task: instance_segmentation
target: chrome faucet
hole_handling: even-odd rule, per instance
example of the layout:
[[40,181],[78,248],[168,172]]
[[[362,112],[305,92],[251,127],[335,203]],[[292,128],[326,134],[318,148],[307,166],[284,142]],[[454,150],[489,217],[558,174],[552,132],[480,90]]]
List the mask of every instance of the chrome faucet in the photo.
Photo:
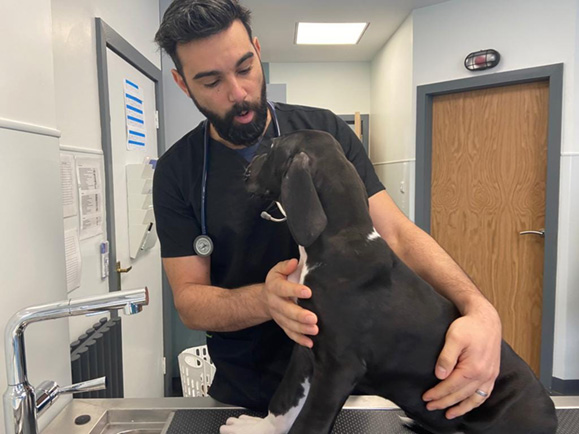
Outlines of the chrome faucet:
[[54,381],[45,381],[35,388],[28,384],[24,340],[24,330],[31,323],[71,316],[95,314],[123,309],[124,313],[128,315],[138,313],[149,301],[148,288],[113,292],[105,295],[73,300],[69,300],[25,308],[11,317],[7,324],[5,331],[5,346],[7,379],[8,386],[4,396],[4,411],[6,434],[38,434],[38,417],[57,399],[60,394],[83,391],[99,390],[105,388],[105,377],[61,388]]

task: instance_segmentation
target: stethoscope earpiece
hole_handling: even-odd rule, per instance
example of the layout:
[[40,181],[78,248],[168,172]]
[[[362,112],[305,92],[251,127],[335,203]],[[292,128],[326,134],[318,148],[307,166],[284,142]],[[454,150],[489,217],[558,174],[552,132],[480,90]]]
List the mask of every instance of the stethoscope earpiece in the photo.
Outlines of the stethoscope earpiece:
[[262,211],[261,215],[260,213],[261,218],[265,219],[266,220],[278,223],[283,222],[287,220],[287,215],[280,202],[276,201],[275,202],[279,210],[284,217],[282,218],[275,218],[270,215],[267,211]]

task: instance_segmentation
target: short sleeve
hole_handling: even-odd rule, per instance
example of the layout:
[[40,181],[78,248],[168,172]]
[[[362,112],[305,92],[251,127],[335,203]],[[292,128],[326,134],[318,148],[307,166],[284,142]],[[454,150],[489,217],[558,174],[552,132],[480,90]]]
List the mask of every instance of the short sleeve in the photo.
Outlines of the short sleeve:
[[153,185],[153,204],[158,236],[160,241],[162,257],[178,257],[195,255],[193,244],[194,239],[201,233],[200,224],[193,211],[191,204],[186,200],[183,189],[177,180],[175,174],[176,167],[173,161],[161,158],[158,162],[155,171]]

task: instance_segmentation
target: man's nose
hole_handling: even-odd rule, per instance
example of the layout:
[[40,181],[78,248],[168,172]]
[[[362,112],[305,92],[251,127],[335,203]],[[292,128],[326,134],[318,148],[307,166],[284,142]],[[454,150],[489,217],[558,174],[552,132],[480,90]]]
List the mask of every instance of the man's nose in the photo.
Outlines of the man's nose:
[[235,103],[239,103],[244,101],[247,95],[247,93],[240,83],[235,77],[230,80],[229,97],[229,101]]

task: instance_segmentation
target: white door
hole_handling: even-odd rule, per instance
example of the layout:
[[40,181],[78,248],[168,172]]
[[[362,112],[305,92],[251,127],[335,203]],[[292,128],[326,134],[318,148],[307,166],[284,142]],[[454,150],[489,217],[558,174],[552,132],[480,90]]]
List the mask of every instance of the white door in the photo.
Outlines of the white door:
[[[114,190],[115,239],[108,241],[116,243],[116,256],[122,268],[133,268],[127,273],[123,273],[120,278],[122,289],[125,290],[148,286],[150,301],[140,314],[122,318],[123,338],[124,397],[129,398],[154,397],[162,397],[164,392],[163,353],[162,282],[160,251],[158,242],[150,249],[140,250],[136,258],[132,258],[135,250],[134,231],[129,229],[129,202],[134,200],[134,196],[127,196],[127,173],[129,165],[143,164],[147,157],[153,159],[157,159],[157,131],[155,119],[156,102],[154,82],[148,78],[112,51],[107,49],[108,78],[112,145],[112,166]],[[125,79],[139,87],[143,101],[144,133],[146,137],[143,145],[138,145],[129,150],[127,144],[127,128],[125,120]],[[141,214],[145,215],[147,210],[143,209]],[[155,238],[155,227],[151,236]],[[131,223],[135,223],[131,214]],[[133,237],[130,242],[130,231]]]

